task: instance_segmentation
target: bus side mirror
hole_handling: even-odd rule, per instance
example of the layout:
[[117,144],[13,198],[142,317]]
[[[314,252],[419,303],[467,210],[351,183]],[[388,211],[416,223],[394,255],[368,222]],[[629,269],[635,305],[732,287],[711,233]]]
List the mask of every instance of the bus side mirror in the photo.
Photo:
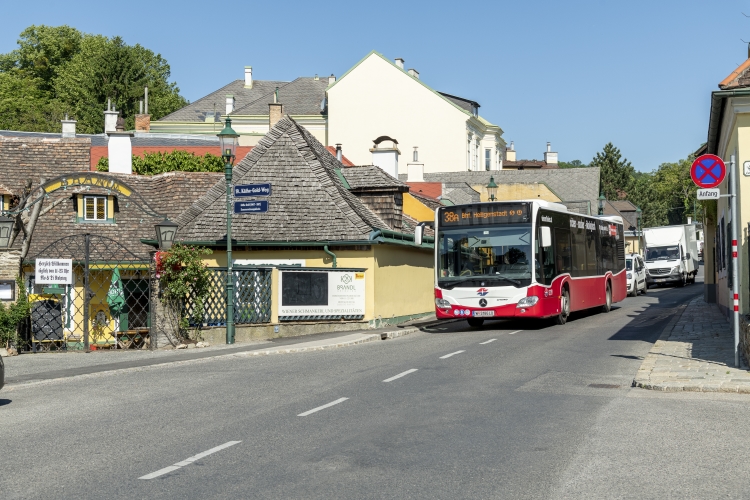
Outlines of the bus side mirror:
[[546,226],[541,226],[541,239],[542,247],[548,247],[552,245],[551,228]]
[[414,236],[414,243],[417,247],[422,245],[423,237],[424,226],[420,224],[419,224],[415,227]]

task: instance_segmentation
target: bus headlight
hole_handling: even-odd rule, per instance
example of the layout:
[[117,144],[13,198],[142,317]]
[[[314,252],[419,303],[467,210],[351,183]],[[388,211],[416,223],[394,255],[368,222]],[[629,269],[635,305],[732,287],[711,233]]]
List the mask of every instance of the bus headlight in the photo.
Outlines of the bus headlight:
[[531,307],[538,303],[539,298],[536,296],[526,296],[528,297],[523,297],[517,304],[517,308],[520,308]]
[[449,301],[445,299],[441,298],[436,298],[435,301],[436,306],[441,309],[450,309],[451,305]]

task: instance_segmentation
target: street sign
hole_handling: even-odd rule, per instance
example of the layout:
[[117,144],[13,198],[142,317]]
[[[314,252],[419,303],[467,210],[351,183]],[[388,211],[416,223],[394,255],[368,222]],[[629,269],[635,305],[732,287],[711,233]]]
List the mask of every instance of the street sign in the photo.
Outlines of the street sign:
[[237,197],[264,196],[271,196],[271,183],[263,183],[261,184],[235,185],[234,188],[234,196]]
[[720,197],[720,188],[712,188],[710,189],[697,189],[697,200],[718,200]]
[[693,181],[698,187],[706,189],[715,188],[724,180],[726,173],[726,167],[722,159],[714,155],[707,154],[699,157],[692,164],[690,173]]
[[262,200],[264,201],[238,201],[234,203],[234,213],[237,214],[260,213],[264,213],[268,211],[268,201]]

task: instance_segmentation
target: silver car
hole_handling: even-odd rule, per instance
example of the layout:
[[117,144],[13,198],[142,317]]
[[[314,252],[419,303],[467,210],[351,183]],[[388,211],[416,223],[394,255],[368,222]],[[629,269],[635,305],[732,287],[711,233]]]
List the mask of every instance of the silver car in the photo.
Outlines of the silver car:
[[630,254],[626,256],[626,274],[628,295],[635,297],[639,291],[646,295],[648,287],[646,281],[646,271],[644,262],[642,258],[639,254]]

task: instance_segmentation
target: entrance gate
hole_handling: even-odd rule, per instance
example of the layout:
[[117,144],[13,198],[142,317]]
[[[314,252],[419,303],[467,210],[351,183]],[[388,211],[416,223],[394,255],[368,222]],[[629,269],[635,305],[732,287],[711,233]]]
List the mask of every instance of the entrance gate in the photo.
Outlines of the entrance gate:
[[[141,349],[151,347],[150,335],[151,323],[151,262],[134,254],[119,242],[106,237],[90,234],[80,234],[59,239],[23,262],[31,306],[30,327],[27,331],[25,343],[32,352],[97,350],[102,349]],[[71,259],[73,266],[72,284],[35,284],[36,259]]]

